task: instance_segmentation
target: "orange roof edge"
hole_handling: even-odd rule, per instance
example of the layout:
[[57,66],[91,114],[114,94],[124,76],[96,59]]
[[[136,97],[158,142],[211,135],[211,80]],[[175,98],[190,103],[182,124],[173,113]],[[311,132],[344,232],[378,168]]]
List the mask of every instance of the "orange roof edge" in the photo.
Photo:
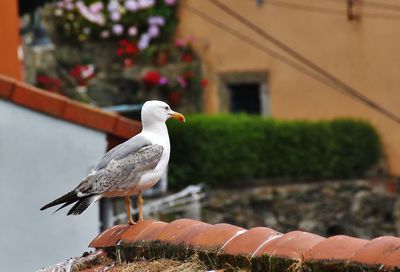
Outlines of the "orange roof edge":
[[18,105],[70,122],[94,129],[101,131],[120,138],[127,139],[140,132],[141,126],[140,122],[131,120],[115,113],[105,111],[89,105],[75,101],[60,95],[51,93],[4,75],[0,75],[0,99],[6,100]]
[[[209,258],[215,258],[215,263],[219,260],[230,263],[234,268],[237,263],[234,259],[223,257],[230,256],[245,257],[250,267],[253,261],[270,262],[269,258],[264,256],[274,256],[286,261],[281,265],[291,266],[291,262],[301,262],[313,268],[313,264],[318,264],[317,269],[312,271],[324,271],[324,266],[332,268],[332,264],[342,264],[346,266],[366,266],[371,267],[371,271],[388,271],[386,270],[378,270],[383,267],[387,269],[400,268],[400,238],[392,236],[383,236],[370,240],[356,238],[343,235],[338,235],[327,238],[314,234],[298,230],[284,233],[265,227],[256,227],[248,230],[229,224],[212,224],[190,219],[178,219],[168,223],[152,220],[139,221],[134,225],[116,225],[97,236],[89,245],[97,250],[118,248],[121,252],[125,247],[132,255],[131,248],[137,248],[136,253],[146,252],[150,255],[143,257],[152,259],[158,257],[151,253],[161,251],[161,257],[170,255],[164,251],[170,249],[177,255],[182,248],[183,255],[189,258],[188,252],[207,252]],[[282,267],[280,269],[268,271],[283,271]],[[189,247],[193,251],[188,251]],[[374,267],[379,269],[373,270]]]

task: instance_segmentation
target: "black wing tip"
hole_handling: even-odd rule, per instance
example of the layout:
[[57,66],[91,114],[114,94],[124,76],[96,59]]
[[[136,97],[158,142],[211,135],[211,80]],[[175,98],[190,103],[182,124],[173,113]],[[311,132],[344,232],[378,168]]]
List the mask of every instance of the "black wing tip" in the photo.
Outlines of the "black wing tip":
[[74,190],[73,190],[51,202],[47,204],[40,208],[40,211],[42,211],[49,208],[57,205],[64,204],[60,209],[70,204],[79,200],[80,199],[77,195],[76,191]]
[[67,215],[79,215],[83,213],[90,205],[98,199],[98,195],[92,195],[81,198],[76,204],[75,202],[74,206],[68,211]]
[[53,206],[49,204],[46,205],[40,208],[40,211],[43,211]]

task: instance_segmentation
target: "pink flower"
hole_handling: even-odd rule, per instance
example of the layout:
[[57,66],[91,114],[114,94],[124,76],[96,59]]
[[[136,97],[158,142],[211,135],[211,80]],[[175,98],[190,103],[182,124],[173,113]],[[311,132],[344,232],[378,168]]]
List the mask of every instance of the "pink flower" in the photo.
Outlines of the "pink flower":
[[117,22],[121,19],[121,15],[119,11],[113,11],[112,13],[111,11],[110,17],[112,21]]
[[181,38],[177,38],[175,41],[176,46],[181,47],[185,47],[187,42],[186,41],[185,39]]
[[110,1],[107,7],[107,9],[111,12],[118,10],[119,10],[119,5],[118,1],[114,0]]
[[99,13],[104,7],[103,3],[98,1],[99,2],[92,3],[89,7],[90,11],[94,13]]
[[185,78],[181,76],[179,76],[178,75],[177,80],[179,84],[182,88],[186,88],[187,86],[187,82]]
[[139,0],[138,3],[139,7],[142,9],[150,8],[150,7],[154,6],[155,2],[155,0]]
[[100,37],[104,39],[108,38],[110,35],[109,31],[108,30],[104,30],[100,33]]
[[73,10],[74,6],[72,3],[66,3],[65,8],[68,10]]
[[160,85],[164,85],[168,84],[169,80],[165,77],[161,76],[163,77],[160,77],[159,82]]
[[144,50],[145,49],[149,46],[150,41],[150,37],[147,33],[143,33],[145,34],[142,34],[138,43],[138,47],[140,50]]
[[131,26],[128,30],[128,35],[131,36],[136,36],[138,32],[137,27],[133,26]]
[[113,24],[112,30],[114,34],[118,36],[122,34],[124,30],[123,26],[120,24],[115,24],[114,26]]
[[176,0],[164,0],[164,3],[167,5],[171,6],[175,4],[176,2]]
[[159,34],[159,28],[156,26],[150,26],[149,30],[148,31],[148,35],[152,38],[154,38],[158,36]]
[[165,19],[163,17],[159,16],[152,16],[148,18],[148,24],[151,25],[161,26],[165,24]]
[[78,1],[76,4],[76,6],[82,16],[83,17],[90,22],[95,23],[99,25],[104,25],[105,21],[105,20],[102,14],[96,14],[94,13],[87,7],[85,5],[82,1]]
[[125,8],[129,11],[135,11],[139,9],[139,7],[138,3],[134,0],[129,0],[125,2]]

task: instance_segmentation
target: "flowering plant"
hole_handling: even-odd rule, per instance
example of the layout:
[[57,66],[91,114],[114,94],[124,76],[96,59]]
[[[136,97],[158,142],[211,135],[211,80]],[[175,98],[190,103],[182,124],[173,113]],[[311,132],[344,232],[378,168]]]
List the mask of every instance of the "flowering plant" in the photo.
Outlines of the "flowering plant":
[[[164,47],[162,52],[168,52],[169,57],[167,65],[159,65],[154,69],[145,71],[142,77],[143,84],[147,90],[151,91],[158,90],[159,94],[169,100],[169,103],[174,106],[178,106],[184,97],[190,100],[197,99],[202,90],[207,87],[208,81],[202,78],[198,59],[191,46],[192,38],[186,39],[178,39],[169,47]],[[188,98],[192,95],[192,99]]]
[[89,80],[95,76],[95,68],[93,64],[90,64],[86,65],[76,65],[71,71],[70,69],[69,75],[74,78],[78,86],[87,86]]
[[143,83],[144,81],[145,86],[149,87],[153,87],[156,86],[161,85],[161,78],[160,74],[156,71],[148,71],[143,78]]
[[139,50],[136,44],[126,39],[122,39],[119,41],[119,45],[117,49],[117,55],[123,59],[124,67],[130,67],[134,64],[134,60],[137,55],[139,54]]
[[36,85],[40,88],[56,93],[60,93],[61,86],[61,82],[60,79],[50,76],[42,74],[38,74],[36,78]]
[[58,0],[54,12],[58,25],[68,36],[73,37],[79,41],[106,39],[119,39],[124,38],[136,44],[139,50],[145,50],[153,43],[163,42],[173,36],[177,22],[175,11],[177,4],[177,0]]

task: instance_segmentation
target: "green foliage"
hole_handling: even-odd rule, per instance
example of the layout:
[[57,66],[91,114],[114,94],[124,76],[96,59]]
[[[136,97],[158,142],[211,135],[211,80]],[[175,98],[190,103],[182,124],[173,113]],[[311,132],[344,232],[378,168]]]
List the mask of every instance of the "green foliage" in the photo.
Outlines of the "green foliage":
[[344,178],[361,175],[379,160],[381,156],[381,148],[378,135],[372,126],[363,121],[346,119],[313,122],[309,121],[280,121],[253,116],[243,115],[225,115],[211,116],[197,115],[188,117],[184,125],[172,121],[168,123],[171,139],[172,151],[170,165],[170,180],[171,186],[176,188],[195,183],[205,183],[212,186],[219,186],[237,183],[259,178],[308,178],[312,179],[333,178]]

